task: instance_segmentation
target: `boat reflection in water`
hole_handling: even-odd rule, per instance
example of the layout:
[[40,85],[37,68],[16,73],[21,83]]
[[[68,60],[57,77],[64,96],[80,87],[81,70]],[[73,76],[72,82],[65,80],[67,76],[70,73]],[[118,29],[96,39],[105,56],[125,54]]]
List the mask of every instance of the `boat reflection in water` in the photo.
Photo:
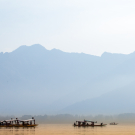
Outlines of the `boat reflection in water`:
[[[84,126],[82,127],[94,126],[92,127],[97,126],[106,126],[108,124],[104,124],[102,123],[98,125],[96,124],[97,125],[93,124],[98,122],[96,121],[91,121],[85,120],[83,121],[76,121],[73,126],[78,126],[79,127]],[[90,123],[89,124],[89,122],[90,122]]]
[[0,127],[34,127],[39,125],[37,124],[35,124],[35,120],[33,116],[32,119],[24,120],[19,120],[18,118],[14,119],[11,118],[11,120],[8,120],[0,121]]

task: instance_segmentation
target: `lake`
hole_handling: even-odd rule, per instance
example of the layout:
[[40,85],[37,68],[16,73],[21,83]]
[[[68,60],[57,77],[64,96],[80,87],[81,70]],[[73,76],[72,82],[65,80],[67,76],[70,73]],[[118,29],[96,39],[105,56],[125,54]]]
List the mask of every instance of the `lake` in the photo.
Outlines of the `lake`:
[[135,135],[135,125],[108,125],[104,127],[75,127],[71,125],[67,124],[41,124],[37,127],[33,128],[14,128],[16,127],[10,128],[0,128],[0,135]]

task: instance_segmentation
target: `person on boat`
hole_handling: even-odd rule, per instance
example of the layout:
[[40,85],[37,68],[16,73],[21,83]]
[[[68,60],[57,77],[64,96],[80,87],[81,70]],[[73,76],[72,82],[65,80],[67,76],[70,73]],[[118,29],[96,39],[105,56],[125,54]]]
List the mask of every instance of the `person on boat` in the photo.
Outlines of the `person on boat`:
[[85,126],[85,122],[82,122],[82,126]]
[[92,122],[91,125],[94,126],[94,122]]
[[27,125],[29,125],[29,122],[27,122]]
[[78,122],[78,126],[81,126],[81,122]]

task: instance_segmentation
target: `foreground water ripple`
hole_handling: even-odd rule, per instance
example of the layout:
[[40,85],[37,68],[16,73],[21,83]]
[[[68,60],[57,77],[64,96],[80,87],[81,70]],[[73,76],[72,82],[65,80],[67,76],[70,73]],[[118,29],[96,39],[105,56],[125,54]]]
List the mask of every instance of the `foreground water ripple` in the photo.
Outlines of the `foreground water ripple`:
[[16,127],[10,128],[0,128],[0,135],[135,135],[135,125],[108,125],[105,127],[75,127],[71,125],[67,124],[41,124],[37,127],[33,128],[14,128]]

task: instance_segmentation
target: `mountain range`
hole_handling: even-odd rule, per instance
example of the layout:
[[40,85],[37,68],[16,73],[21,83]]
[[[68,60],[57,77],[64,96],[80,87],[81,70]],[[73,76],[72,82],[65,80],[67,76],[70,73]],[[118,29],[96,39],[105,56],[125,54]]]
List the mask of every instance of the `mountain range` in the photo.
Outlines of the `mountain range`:
[[30,46],[26,46],[24,45],[9,53],[0,53],[0,88],[1,96],[0,101],[1,115],[6,114],[4,115],[14,114],[20,115],[27,114],[57,114],[61,113],[78,114],[103,114],[130,113],[135,113],[134,105],[135,101],[134,97],[135,93],[134,89],[135,87],[135,52],[127,55],[123,54],[115,54],[104,52],[100,57],[82,53],[69,53],[60,51],[56,49],[49,50],[38,44]]

